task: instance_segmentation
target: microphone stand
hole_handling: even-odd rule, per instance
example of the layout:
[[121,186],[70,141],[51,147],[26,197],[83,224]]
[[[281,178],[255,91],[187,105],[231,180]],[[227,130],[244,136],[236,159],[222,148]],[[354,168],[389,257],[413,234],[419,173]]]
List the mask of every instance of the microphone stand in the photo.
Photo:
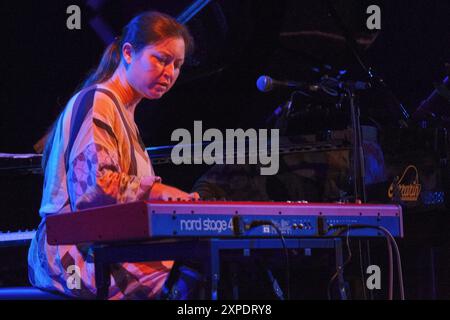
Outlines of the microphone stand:
[[[383,88],[393,99],[398,106],[401,112],[402,118],[399,122],[401,127],[408,127],[406,121],[411,117],[403,105],[380,77],[376,75],[372,68],[366,66],[358,50],[356,42],[351,33],[341,18],[331,0],[325,0],[328,6],[331,14],[339,28],[341,29],[346,40],[346,46],[354,57],[360,66],[368,76],[369,80],[372,84],[373,87]],[[359,200],[357,195],[361,196],[361,201],[366,202],[366,196],[364,180],[364,160],[362,146],[360,118],[360,112],[359,107],[355,105],[355,94],[354,89],[348,88],[347,89],[350,101],[350,106],[352,117],[352,127],[354,136],[353,151],[354,157],[353,173],[355,193],[355,201]]]
[[346,93],[349,99],[353,137],[353,149],[352,151],[353,155],[353,159],[352,163],[353,167],[353,175],[352,173],[355,201],[357,204],[360,200],[363,204],[367,202],[366,192],[364,179],[365,175],[364,157],[363,144],[362,133],[360,121],[360,110],[359,106],[355,102],[355,90],[351,87],[346,87]]

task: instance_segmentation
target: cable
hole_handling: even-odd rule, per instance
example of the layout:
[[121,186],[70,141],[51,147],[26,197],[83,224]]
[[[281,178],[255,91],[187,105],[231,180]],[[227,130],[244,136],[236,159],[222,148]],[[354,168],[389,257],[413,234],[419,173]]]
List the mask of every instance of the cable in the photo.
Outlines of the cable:
[[393,300],[393,260],[392,247],[390,242],[387,238],[388,255],[389,259],[389,263],[388,284],[388,298],[389,300]]
[[[381,226],[376,227],[376,228],[381,230],[384,234],[388,236],[390,240],[394,247],[396,256],[397,264],[397,270],[399,281],[400,296],[401,300],[405,300],[404,283],[403,278],[402,265],[401,258],[399,250],[397,243],[395,239],[389,231],[385,228]],[[372,225],[371,228],[375,228]],[[366,228],[369,226],[365,226]]]
[[[400,299],[405,301],[405,297],[402,268],[401,258],[397,243],[391,233],[385,228],[381,226],[364,225],[360,224],[357,224],[349,226],[344,225],[340,225],[330,226],[330,229],[343,229],[338,232],[338,235],[344,231],[350,229],[377,229],[382,231],[387,239],[389,244],[388,248],[390,268],[393,268],[392,249],[392,244],[395,250],[397,262],[397,271],[399,279]],[[393,298],[393,282],[391,287],[389,289],[390,292],[388,297]],[[393,275],[390,271],[390,282],[392,282]]]
[[[385,235],[387,242],[388,251],[389,255],[389,287],[388,292],[389,300],[393,300],[393,276],[392,278],[393,270],[393,266],[392,247],[388,237]],[[348,225],[346,226],[342,225],[339,225],[335,226],[329,228],[331,229],[343,229],[338,232],[338,236],[339,235],[345,231],[347,232],[347,240],[349,237],[349,233],[350,229],[358,229],[358,227]],[[331,295],[330,293],[332,282],[334,282],[340,271],[338,269],[331,279],[329,283],[328,292],[328,297],[330,301],[331,299]],[[344,268],[346,267],[348,262],[349,262],[349,258],[347,260],[343,267]],[[363,280],[363,285],[365,291],[365,284]]]
[[[350,245],[349,234],[349,230],[347,231],[346,242],[348,252],[348,256],[342,267],[342,270],[345,270],[345,268],[350,262],[352,258],[352,253]],[[341,270],[338,269],[333,275],[330,280],[328,284],[327,291],[328,300],[331,300],[331,291],[333,282],[335,281],[341,271]]]
[[395,239],[389,231],[385,228],[380,226],[379,228],[385,232],[389,237],[394,246],[395,251],[397,260],[397,271],[399,279],[400,294],[401,300],[405,300],[404,284],[403,277],[402,267],[401,258],[398,246],[395,240]]
[[[389,282],[388,291],[388,298],[389,300],[393,300],[393,261],[392,248],[392,244],[390,241],[390,239],[386,233],[385,232],[385,236],[387,241],[388,255],[389,259],[388,260],[389,269],[388,276],[389,274],[389,279],[388,284]],[[345,229],[351,229],[351,228],[355,229],[368,228],[372,228],[379,229],[379,227],[375,226],[366,226],[368,227],[361,225],[355,225],[351,226],[345,226]],[[386,230],[388,233],[390,232]],[[338,228],[338,226],[335,227]]]
[[289,251],[288,251],[284,237],[281,232],[279,228],[271,221],[265,220],[256,220],[245,226],[245,228],[248,231],[256,227],[263,226],[270,226],[275,229],[281,239],[285,254],[286,262],[286,292],[287,300],[290,300],[290,266]]

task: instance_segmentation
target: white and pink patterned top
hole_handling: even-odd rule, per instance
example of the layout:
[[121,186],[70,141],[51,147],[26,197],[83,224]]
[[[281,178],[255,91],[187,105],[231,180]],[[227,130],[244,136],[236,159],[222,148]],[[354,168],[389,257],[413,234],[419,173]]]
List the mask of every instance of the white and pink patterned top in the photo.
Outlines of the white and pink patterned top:
[[[94,267],[90,245],[71,245],[49,246],[46,240],[45,216],[94,207],[148,199],[153,182],[162,180],[155,175],[149,158],[141,139],[136,124],[127,116],[127,112],[115,93],[100,85],[96,85],[84,89],[71,98],[56,123],[47,143],[47,160],[44,170],[45,174],[44,185],[40,214],[43,219],[31,244],[28,257],[30,282],[35,286],[46,290],[57,291],[70,296],[85,298],[94,298],[96,293]],[[109,293],[109,299],[124,299],[155,298],[160,292],[174,261],[146,263],[124,263],[113,265],[111,269],[111,285]],[[77,266],[81,272],[81,288],[69,289],[73,286],[67,284],[73,274],[72,265]]]

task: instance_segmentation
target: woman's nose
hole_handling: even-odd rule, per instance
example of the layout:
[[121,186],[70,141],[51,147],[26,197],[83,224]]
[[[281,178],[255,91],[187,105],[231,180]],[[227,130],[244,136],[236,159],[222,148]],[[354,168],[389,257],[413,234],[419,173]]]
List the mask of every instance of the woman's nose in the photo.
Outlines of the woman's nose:
[[165,66],[164,74],[169,80],[173,79],[174,74],[175,70],[175,68],[174,63],[170,63]]

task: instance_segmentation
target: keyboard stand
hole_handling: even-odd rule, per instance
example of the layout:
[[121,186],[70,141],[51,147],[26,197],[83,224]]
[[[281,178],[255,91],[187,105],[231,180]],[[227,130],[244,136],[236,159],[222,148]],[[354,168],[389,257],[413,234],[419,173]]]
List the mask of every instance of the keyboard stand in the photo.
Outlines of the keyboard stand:
[[[94,251],[95,273],[97,289],[97,299],[107,299],[110,285],[110,265],[115,263],[172,260],[195,260],[201,262],[203,274],[206,280],[205,292],[209,295],[210,300],[218,300],[218,289],[220,277],[220,264],[221,254],[229,250],[243,250],[247,251],[270,249],[284,249],[280,239],[254,238],[220,239],[215,238],[187,239],[175,239],[157,240],[144,242],[113,244],[100,244],[94,245]],[[340,298],[346,301],[347,297],[345,289],[345,283],[343,275],[343,261],[342,242],[340,238],[304,238],[300,239],[286,239],[286,246],[290,249],[330,248],[335,250],[336,271],[339,269],[338,280]]]

